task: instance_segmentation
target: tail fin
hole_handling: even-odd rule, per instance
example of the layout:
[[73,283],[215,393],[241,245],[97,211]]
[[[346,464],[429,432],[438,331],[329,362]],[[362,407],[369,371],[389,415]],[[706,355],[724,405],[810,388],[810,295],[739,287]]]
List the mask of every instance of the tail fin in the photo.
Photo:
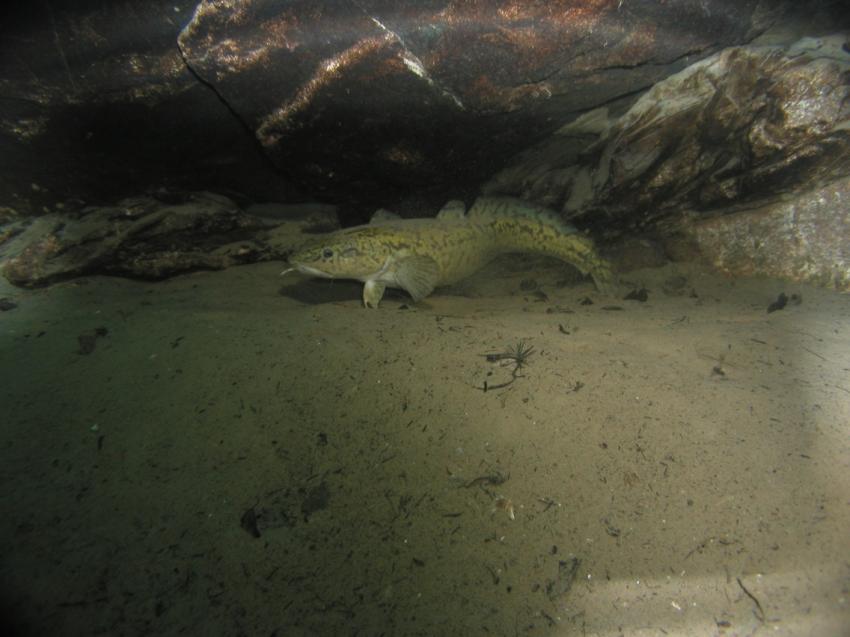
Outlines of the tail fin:
[[490,222],[495,231],[500,250],[504,252],[531,252],[556,257],[574,266],[583,273],[591,276],[601,293],[614,293],[615,278],[609,262],[599,255],[591,239],[580,233],[572,226],[564,221],[554,212],[544,207],[518,199],[503,197],[495,198],[483,197],[478,199],[468,213],[470,220]]

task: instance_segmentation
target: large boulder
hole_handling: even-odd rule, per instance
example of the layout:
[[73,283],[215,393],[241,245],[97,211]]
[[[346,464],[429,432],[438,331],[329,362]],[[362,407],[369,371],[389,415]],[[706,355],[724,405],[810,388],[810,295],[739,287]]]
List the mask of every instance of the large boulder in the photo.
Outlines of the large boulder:
[[711,261],[731,272],[772,274],[817,281],[845,289],[850,285],[847,254],[850,247],[846,206],[840,205],[850,171],[850,55],[844,34],[830,37],[803,39],[791,45],[732,47],[699,62],[653,86],[621,117],[611,117],[605,107],[584,115],[535,148],[526,151],[485,186],[485,192],[519,195],[553,207],[608,236],[641,233],[693,239]]
[[164,187],[179,190],[211,190],[263,200],[291,201],[306,197],[344,204],[352,217],[404,200],[412,209],[429,210],[456,195],[469,198],[505,160],[574,118],[577,112],[603,104],[627,102],[662,78],[723,47],[747,41],[780,16],[755,0],[676,0],[665,4],[587,0],[531,3],[497,0],[473,2],[401,0],[244,0],[240,2],[155,0],[143,3],[21,3],[0,22],[0,146],[0,205],[31,215],[54,210],[56,204],[99,205]]
[[[805,4],[748,0],[676,0],[664,3],[574,0],[544,3],[383,0],[183,0],[112,4],[61,1],[19,4],[0,24],[0,254],[7,277],[25,286],[98,271],[149,277],[283,256],[287,240],[268,239],[270,204],[259,214],[245,212],[250,203],[319,200],[338,205],[342,223],[362,222],[374,208],[389,207],[406,216],[432,215],[448,198],[471,200],[481,191],[514,195],[553,207],[622,257],[618,264],[658,263],[664,254],[690,258],[699,253],[730,272],[775,273],[845,287],[843,212],[833,194],[844,192],[848,169],[848,49],[846,36],[790,38],[850,26],[829,0]],[[215,191],[224,199],[173,201],[160,193]],[[795,256],[792,262],[754,252],[760,246],[776,246]],[[758,246],[744,235],[757,231],[769,234]],[[833,200],[834,209],[814,204]]]
[[761,275],[806,282],[843,291],[850,291],[850,206],[850,177],[844,177],[823,186],[732,214],[694,220],[683,227],[682,235],[696,246],[702,256],[721,271],[734,276]]

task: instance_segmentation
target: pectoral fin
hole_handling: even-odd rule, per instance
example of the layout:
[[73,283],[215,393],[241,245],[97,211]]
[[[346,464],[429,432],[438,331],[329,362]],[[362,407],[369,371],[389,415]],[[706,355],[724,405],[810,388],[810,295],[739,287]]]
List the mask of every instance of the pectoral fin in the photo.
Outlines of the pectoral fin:
[[439,278],[439,267],[436,261],[430,257],[417,255],[413,255],[399,259],[395,269],[396,281],[401,288],[408,292],[415,302],[417,302],[431,294]]
[[370,280],[365,283],[363,294],[363,300],[365,307],[374,309],[377,308],[384,294],[386,287],[385,283],[378,281]]

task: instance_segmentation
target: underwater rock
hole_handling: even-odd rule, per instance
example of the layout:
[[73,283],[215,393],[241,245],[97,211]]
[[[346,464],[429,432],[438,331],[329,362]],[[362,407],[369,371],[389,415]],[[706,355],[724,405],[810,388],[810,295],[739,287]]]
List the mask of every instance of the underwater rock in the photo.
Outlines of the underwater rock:
[[741,43],[776,18],[753,1],[712,0],[710,11],[704,3],[678,2],[657,6],[653,3],[591,2],[519,3],[505,0],[424,3],[412,0],[354,2],[258,0],[229,3],[202,0],[177,40],[187,65],[222,97],[256,135],[268,157],[278,166],[323,199],[367,202],[367,208],[394,204],[413,190],[431,189],[435,205],[478,185],[519,149],[546,136],[574,112],[634,94],[693,61],[728,45]]
[[[789,46],[750,46],[729,48],[656,84],[620,118],[610,118],[606,107],[589,112],[558,131],[550,140],[518,157],[515,163],[495,176],[483,189],[488,193],[514,194],[562,210],[567,218],[586,216],[591,223],[596,216],[607,225],[622,219],[632,226],[652,226],[654,221],[686,212],[715,211],[729,206],[768,201],[850,173],[850,54],[844,48],[845,36],[807,38]],[[578,152],[574,144],[577,138],[585,150]]]
[[[826,185],[850,175],[850,58],[843,35],[805,39],[787,46],[750,46],[729,48],[658,83],[620,118],[610,118],[605,108],[588,113],[560,131],[544,144],[526,152],[485,187],[486,192],[518,195],[562,210],[566,218],[582,217],[582,224],[615,233],[651,232],[666,237],[681,235],[696,240],[701,252],[728,271],[740,273],[772,273],[797,279],[820,280],[844,287],[847,275],[836,272],[835,253],[850,250],[850,238],[839,201],[827,195],[834,205],[819,205],[803,193],[823,187],[826,192],[843,192],[843,181],[833,189]],[[790,215],[788,198],[799,200],[807,220]],[[797,236],[797,248],[788,253],[792,236]],[[767,255],[764,245],[781,250],[774,255]],[[758,239],[745,233],[745,228],[759,232]]]
[[2,232],[8,239],[0,244],[0,260],[3,275],[13,284],[25,287],[36,287],[78,276],[94,274],[112,274],[151,279],[159,279],[183,272],[202,269],[222,269],[233,265],[284,258],[302,234],[338,228],[334,209],[310,204],[275,208],[278,218],[271,220],[246,213],[227,197],[207,192],[185,194],[180,202],[165,202],[150,196],[122,200],[115,206],[86,208],[75,214],[50,214],[38,218],[14,222]]
[[687,235],[697,246],[704,258],[725,273],[738,276],[760,275],[807,282],[844,291],[850,291],[850,210],[847,205],[850,195],[850,176],[786,199],[748,210],[704,220],[698,220],[686,228]]
[[99,206],[149,189],[153,183],[184,191],[211,189],[249,194],[252,199],[280,200],[303,197],[286,177],[273,169],[250,133],[223,101],[188,69],[176,44],[181,28],[190,20],[197,0],[152,0],[141,3],[96,3],[88,2],[6,3],[0,23],[0,85],[4,99],[0,101],[0,210],[5,205],[27,215],[51,213],[57,205],[75,201]]
[[8,50],[0,58],[0,137],[3,184],[0,203],[32,215],[51,211],[55,203],[73,199],[102,205],[161,182],[182,190],[212,189],[244,193],[252,198],[283,201],[310,197],[358,208],[362,214],[420,192],[430,194],[429,208],[458,195],[473,197],[480,183],[501,167],[503,161],[572,118],[574,112],[622,98],[628,100],[660,79],[725,46],[745,42],[778,18],[755,0],[679,0],[663,4],[588,0],[524,3],[507,0],[464,2],[293,0],[172,0],[151,0],[141,11],[136,3],[57,2],[13,4],[0,21],[0,39]]
[[[0,182],[0,247],[8,277],[33,285],[91,271],[151,276],[265,258],[286,244],[284,224],[276,225],[270,209],[260,211],[261,221],[236,210],[214,217],[221,231],[189,223],[186,210],[173,217],[188,224],[172,231],[160,221],[144,231],[175,235],[175,250],[152,244],[150,254],[130,248],[138,236],[130,219],[100,219],[94,207],[161,185],[184,192],[213,188],[244,201],[300,201],[309,197],[339,204],[347,222],[363,222],[370,211],[387,205],[407,216],[425,216],[453,197],[472,201],[487,178],[486,194],[514,194],[578,218],[577,226],[607,240],[634,234],[695,257],[700,251],[684,238],[693,224],[744,208],[761,207],[847,175],[847,46],[844,38],[808,38],[795,45],[741,46],[766,32],[825,33],[820,25],[846,29],[847,19],[834,1],[768,3],[757,0],[678,0],[662,3],[576,0],[535,3],[495,0],[460,2],[290,0],[154,0],[144,12],[131,3],[17,3],[0,22],[0,38],[10,53],[0,57]],[[91,241],[72,239],[77,232],[91,233]],[[40,217],[26,225],[16,217]]]

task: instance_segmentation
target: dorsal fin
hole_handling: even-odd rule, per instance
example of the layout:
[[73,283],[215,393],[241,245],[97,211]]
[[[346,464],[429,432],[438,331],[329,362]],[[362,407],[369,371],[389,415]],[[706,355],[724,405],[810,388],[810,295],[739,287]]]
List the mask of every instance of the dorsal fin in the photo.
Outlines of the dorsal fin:
[[370,220],[370,224],[378,223],[388,221],[394,221],[402,218],[398,215],[388,210],[382,208],[375,211]]
[[550,209],[528,201],[512,197],[501,196],[497,197],[478,197],[466,216],[470,218],[480,220],[506,218],[524,218],[533,220],[553,227],[565,234],[573,234],[577,232],[576,228],[562,219],[557,213]]
[[444,220],[461,220],[465,218],[466,207],[463,201],[459,200],[450,200],[440,210],[437,215],[437,219]]

